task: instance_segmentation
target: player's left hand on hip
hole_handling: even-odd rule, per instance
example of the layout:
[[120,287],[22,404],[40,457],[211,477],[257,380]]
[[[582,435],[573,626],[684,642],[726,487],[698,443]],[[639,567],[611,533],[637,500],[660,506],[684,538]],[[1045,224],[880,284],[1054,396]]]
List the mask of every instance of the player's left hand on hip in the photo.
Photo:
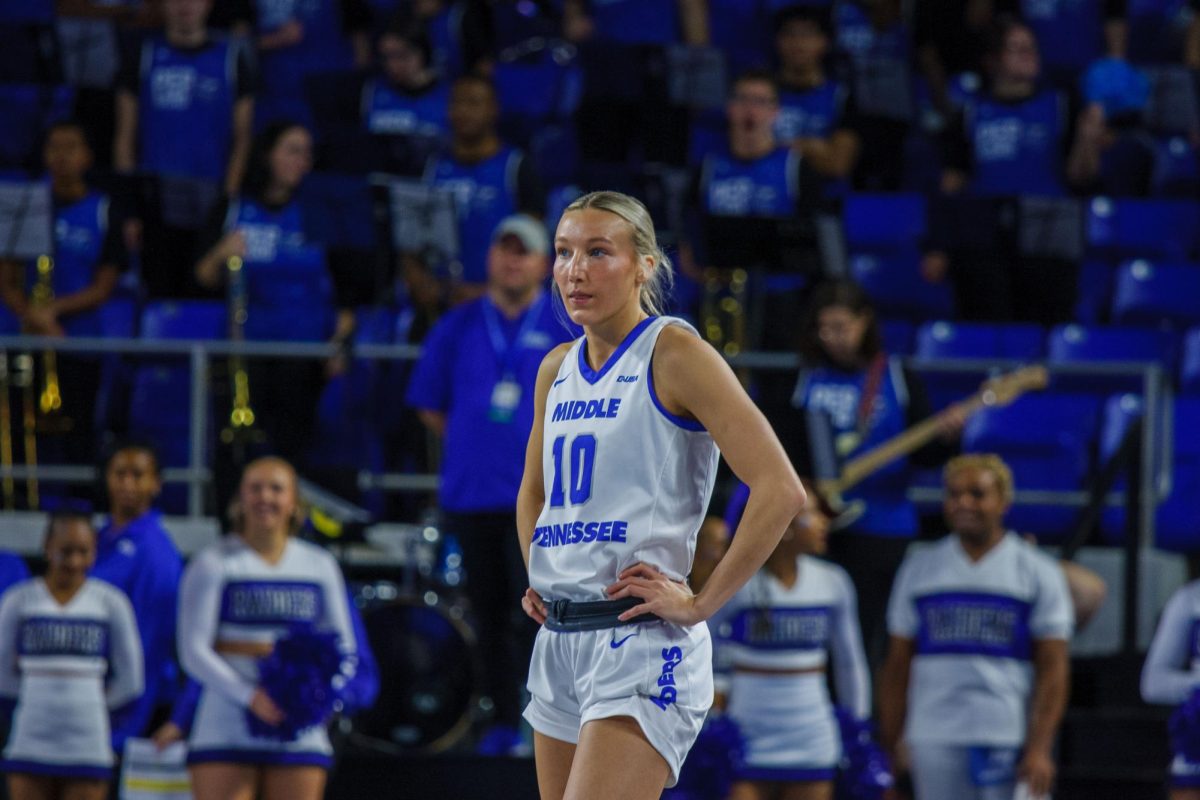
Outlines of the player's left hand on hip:
[[652,565],[640,562],[620,572],[617,581],[606,589],[610,601],[633,596],[644,601],[620,615],[619,620],[627,621],[645,613],[652,613],[662,619],[682,625],[690,625],[700,621],[696,615],[694,594],[685,582],[673,580]]

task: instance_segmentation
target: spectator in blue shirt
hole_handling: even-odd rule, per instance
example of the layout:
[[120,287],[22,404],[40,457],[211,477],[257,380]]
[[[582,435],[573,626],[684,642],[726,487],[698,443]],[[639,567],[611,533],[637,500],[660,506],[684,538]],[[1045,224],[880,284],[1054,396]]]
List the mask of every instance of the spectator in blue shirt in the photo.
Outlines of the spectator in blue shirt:
[[0,596],[9,588],[17,583],[30,577],[29,569],[24,559],[14,553],[0,551]]
[[458,216],[461,269],[452,288],[452,302],[477,298],[486,291],[489,235],[501,220],[518,212],[540,217],[544,212],[544,193],[533,164],[521,151],[507,145],[501,140],[497,128],[499,108],[495,87],[488,79],[467,74],[455,81],[450,94],[449,117],[451,141],[447,152],[429,159],[424,176],[425,183],[453,192]]
[[544,288],[548,267],[549,242],[543,223],[526,215],[513,215],[496,226],[487,255],[488,279],[485,295],[446,314],[432,329],[408,389],[407,400],[430,430],[443,440],[440,499],[445,531],[457,537],[462,547],[467,591],[477,623],[482,661],[486,664],[484,692],[495,702],[495,727],[486,734],[481,749],[495,753],[510,751],[517,743],[521,686],[534,632],[510,600],[520,595],[527,581],[516,534],[515,509],[527,436],[533,422],[533,392],[540,361],[550,349],[572,337],[556,317],[551,296]]
[[243,44],[211,33],[206,24],[213,0],[163,0],[164,29],[161,35],[153,35],[125,60],[118,78],[113,162],[118,171],[140,170],[205,179],[218,183],[230,194],[239,186],[250,148],[254,110],[249,54]]
[[179,675],[175,657],[175,634],[178,588],[183,566],[182,558],[162,523],[161,515],[152,507],[162,487],[157,454],[148,444],[131,442],[117,446],[107,460],[104,473],[109,501],[109,517],[98,532],[96,561],[90,574],[117,587],[129,598],[137,621],[145,664],[145,691],[138,700],[125,708],[113,721],[113,747],[121,753],[126,738],[147,735],[156,710],[173,702]]

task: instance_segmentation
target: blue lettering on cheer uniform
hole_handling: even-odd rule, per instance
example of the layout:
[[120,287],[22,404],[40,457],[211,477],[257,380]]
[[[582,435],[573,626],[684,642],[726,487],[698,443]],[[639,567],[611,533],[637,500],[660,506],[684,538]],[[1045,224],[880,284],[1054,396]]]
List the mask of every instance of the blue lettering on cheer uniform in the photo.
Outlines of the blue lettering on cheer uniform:
[[295,622],[317,622],[323,615],[323,594],[320,585],[309,582],[233,581],[226,584],[223,593],[220,618],[222,622],[237,624],[285,624]]
[[743,609],[732,619],[730,641],[749,647],[762,650],[825,649],[829,641],[831,608],[826,606],[761,609]]
[[919,625],[916,652],[921,655],[942,655],[946,654],[977,655],[1028,660],[1031,656],[1032,640],[1030,629],[1031,602],[1004,595],[968,592],[945,592],[916,598]]
[[31,617],[21,621],[18,643],[19,654],[23,656],[82,656],[105,657],[108,651],[108,624],[102,620],[88,619],[68,619],[52,617]]

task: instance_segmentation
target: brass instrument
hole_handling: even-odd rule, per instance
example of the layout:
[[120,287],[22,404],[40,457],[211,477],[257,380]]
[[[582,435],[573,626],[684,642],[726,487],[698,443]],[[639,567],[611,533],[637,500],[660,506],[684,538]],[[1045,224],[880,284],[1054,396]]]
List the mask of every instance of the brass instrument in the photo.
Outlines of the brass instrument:
[[15,484],[11,471],[14,464],[11,411],[9,394],[11,385],[9,376],[8,355],[7,351],[0,351],[0,469],[5,470],[1,480],[2,486],[4,510],[13,510],[15,506]]
[[[727,356],[735,356],[747,348],[746,309],[749,273],[744,269],[721,270],[708,267],[705,271],[704,290],[701,312],[704,336],[718,351]],[[748,384],[748,374],[743,370],[738,372],[743,384]]]
[[[228,426],[222,430],[221,439],[225,444],[235,444],[239,447],[247,441],[260,441],[263,433],[255,428],[255,414],[252,407],[248,374],[243,356],[236,351],[230,356],[229,365],[232,387],[232,403]],[[242,342],[246,339],[244,329],[248,314],[243,259],[234,255],[226,263],[228,274],[228,304],[229,308],[230,340],[234,342]]]
[[[43,416],[61,411],[62,401],[55,354],[52,350],[43,351],[44,383],[38,399],[38,407]],[[36,307],[45,307],[54,301],[53,276],[54,262],[49,256],[43,255],[37,258],[36,265],[37,280],[30,295],[31,303]]]

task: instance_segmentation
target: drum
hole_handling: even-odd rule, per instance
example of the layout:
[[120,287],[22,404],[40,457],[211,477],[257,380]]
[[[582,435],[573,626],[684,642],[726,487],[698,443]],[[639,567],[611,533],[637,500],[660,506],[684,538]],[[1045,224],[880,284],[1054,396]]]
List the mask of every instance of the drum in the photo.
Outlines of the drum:
[[367,636],[378,664],[381,686],[375,705],[353,718],[354,739],[364,746],[410,752],[441,752],[455,745],[469,730],[477,703],[478,665],[473,633],[461,619],[461,610],[430,591],[419,597],[402,596],[393,583],[381,582],[357,586],[355,601],[362,610]]

